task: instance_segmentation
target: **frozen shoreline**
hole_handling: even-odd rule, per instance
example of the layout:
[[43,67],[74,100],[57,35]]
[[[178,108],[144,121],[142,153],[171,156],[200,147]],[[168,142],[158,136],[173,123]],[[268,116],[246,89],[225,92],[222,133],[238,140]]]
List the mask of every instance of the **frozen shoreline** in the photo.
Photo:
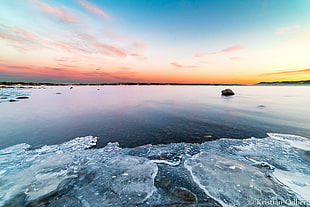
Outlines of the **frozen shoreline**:
[[117,143],[109,143],[106,147],[98,149],[90,149],[97,143],[97,138],[92,136],[77,138],[59,145],[52,145],[29,151],[30,145],[24,144],[16,145],[0,150],[0,182],[3,183],[0,188],[0,206],[7,206],[95,206],[156,206],[160,205],[201,206],[258,206],[262,203],[276,203],[280,206],[292,206],[293,201],[298,201],[298,206],[307,206],[310,190],[309,178],[310,174],[309,154],[310,148],[310,139],[292,135],[274,134],[268,134],[267,138],[252,138],[244,140],[224,139],[198,144],[177,143],[165,145],[149,145],[133,148],[120,148]]

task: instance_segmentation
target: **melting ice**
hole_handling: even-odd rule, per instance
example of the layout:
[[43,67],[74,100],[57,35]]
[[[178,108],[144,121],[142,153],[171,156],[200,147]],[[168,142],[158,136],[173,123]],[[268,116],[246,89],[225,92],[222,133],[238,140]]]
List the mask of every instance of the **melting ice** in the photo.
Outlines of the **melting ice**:
[[31,150],[30,145],[24,144],[16,145],[0,150],[0,206],[45,206],[54,207],[58,206],[75,207],[130,206],[257,206],[264,204],[271,204],[279,206],[306,206],[310,204],[310,143],[309,139],[297,136],[278,134],[270,134],[265,138],[252,138],[244,140],[228,139],[222,139],[201,144],[191,144],[181,143],[165,145],[149,145],[133,148],[120,148],[117,143],[109,143],[106,147],[99,149],[92,149],[98,138],[90,136],[78,138],[59,145],[45,146],[39,149]]

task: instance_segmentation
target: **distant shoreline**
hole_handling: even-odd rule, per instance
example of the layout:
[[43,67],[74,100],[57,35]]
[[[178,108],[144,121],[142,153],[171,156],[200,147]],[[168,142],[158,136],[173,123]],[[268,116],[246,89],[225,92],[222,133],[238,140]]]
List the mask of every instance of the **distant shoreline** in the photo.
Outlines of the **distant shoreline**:
[[208,85],[213,86],[245,86],[248,84],[225,84],[217,83],[219,84],[207,83],[155,83],[157,82],[151,83],[146,83],[142,82],[132,83],[131,82],[127,83],[58,83],[40,82],[0,82],[0,85],[13,86],[43,86],[41,85],[48,86],[101,86],[108,85],[106,86],[112,85],[110,86],[119,85],[177,85],[175,86],[182,85],[193,85],[193,86],[197,85],[208,86]]
[[310,80],[303,80],[301,81],[284,81],[268,82],[261,82],[254,85],[280,85],[278,86],[285,85],[310,85]]
[[310,85],[310,80],[303,80],[301,81],[287,81],[265,82],[261,82],[254,84],[234,84],[212,83],[162,83],[152,82],[148,83],[142,82],[136,82],[104,83],[62,83],[40,82],[16,82],[14,81],[0,82],[0,85],[9,86],[43,86],[41,85],[48,86],[103,86],[108,85],[106,86],[129,85],[162,85],[183,86],[264,86],[275,85],[279,86],[292,85]]

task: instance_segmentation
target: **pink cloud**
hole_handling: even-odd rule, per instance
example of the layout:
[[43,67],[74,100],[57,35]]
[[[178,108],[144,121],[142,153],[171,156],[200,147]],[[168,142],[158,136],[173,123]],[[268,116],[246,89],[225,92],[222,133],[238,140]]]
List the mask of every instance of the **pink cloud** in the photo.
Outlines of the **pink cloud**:
[[136,53],[132,53],[129,55],[133,57],[137,60],[145,60],[148,58],[140,54]]
[[[31,31],[16,27],[11,27],[0,24],[0,38],[5,39],[7,44],[20,50],[26,51],[43,48],[54,49],[56,48],[65,51],[69,52],[75,55],[82,56],[97,53],[103,55],[123,58],[131,54],[138,60],[145,60],[147,58],[137,52],[148,47],[148,44],[140,41],[136,41],[129,46],[120,47],[119,45],[111,45],[101,41],[99,37],[89,34],[84,31],[79,31],[74,28],[69,27],[67,28],[69,32],[75,33],[75,38],[58,37],[57,39]],[[60,8],[55,8],[46,3],[42,2],[39,0],[28,0],[38,6],[46,13],[66,22],[77,22],[81,20],[78,17],[72,14],[66,7]],[[105,13],[94,6],[89,4],[84,0],[79,0],[79,2],[89,9],[102,15]],[[122,38],[120,35],[112,34],[116,38]]]
[[184,65],[174,62],[170,63],[172,66],[180,68],[194,68],[198,66],[190,65]]
[[193,56],[196,57],[204,57],[205,55],[205,53],[197,53]]
[[91,4],[84,0],[78,0],[78,3],[82,6],[87,10],[88,10],[88,11],[103,17],[106,19],[109,19],[110,18],[108,14],[96,6]]
[[239,57],[230,57],[230,60],[239,60],[241,58]]
[[129,55],[136,57],[142,56],[140,54],[136,53],[132,53]]
[[118,69],[124,70],[128,70],[130,68],[126,67],[121,67]]
[[117,47],[105,44],[104,44],[100,42],[93,36],[87,35],[86,34],[83,36],[88,38],[84,40],[86,40],[94,50],[98,50],[98,52],[108,55],[116,56],[121,57],[126,57],[127,55],[127,53],[118,48]]
[[200,61],[200,63],[205,64],[210,64],[212,62],[206,61]]
[[139,41],[136,41],[132,43],[131,47],[137,49],[145,49],[149,47],[147,43]]
[[126,57],[127,55],[126,53],[118,48],[113,46],[100,43],[97,42],[96,44],[97,46],[102,48],[108,51],[117,56],[122,57]]
[[297,25],[292,25],[290,26],[279,28],[275,31],[275,34],[279,35],[298,28],[301,26]]
[[0,32],[0,37],[7,39],[11,41],[11,46],[13,46],[19,49],[25,50],[34,49],[32,48],[50,47],[50,46],[59,48],[63,50],[65,50],[69,52],[74,52],[74,50],[82,50],[79,48],[69,43],[61,41],[54,40],[50,40],[40,37],[40,36],[20,28],[14,27],[4,26],[5,28],[5,32],[4,34]]
[[22,65],[14,64],[9,64],[1,63],[0,66],[1,69],[31,69],[29,68],[31,67]]
[[131,81],[140,81],[134,76],[138,73],[129,71],[119,71],[111,72],[97,71],[84,72],[80,71],[78,67],[70,66],[70,68],[64,67],[45,67],[24,65],[12,64],[0,64],[0,75],[8,77],[9,76],[12,80],[22,78],[23,80],[27,79],[34,80],[39,79],[47,81],[71,81],[78,82],[76,81],[95,82],[108,82]]
[[10,30],[17,35],[18,35],[31,39],[35,39],[37,38],[37,34],[36,36],[35,34],[22,29],[17,27],[5,26],[8,30]]
[[89,53],[94,53],[96,52],[104,54],[110,56],[125,57],[128,55],[127,52],[115,46],[110,45],[102,43],[94,36],[89,34],[83,33],[79,33],[81,34],[78,34],[82,40],[84,42],[88,45],[86,49],[85,50]]
[[61,63],[57,64],[62,67],[71,68],[75,68],[77,66],[65,64],[59,64]]
[[0,38],[7,40],[7,44],[11,46],[21,50],[26,51],[37,48],[39,48],[42,46],[38,40],[39,39],[38,36],[25,30],[15,27],[6,26],[4,25],[0,25]]
[[67,42],[59,41],[53,41],[43,40],[44,39],[40,40],[43,42],[47,45],[53,46],[69,52],[74,53],[76,52],[74,51],[79,51],[86,52],[86,51],[74,45]]
[[285,40],[284,43],[289,44],[309,44],[310,30],[309,28],[299,32],[295,32],[291,35],[289,39]]
[[238,51],[244,49],[244,47],[239,45],[235,45],[237,46],[232,46],[224,49],[220,51],[223,52],[231,52]]
[[214,52],[208,53],[210,52],[206,52],[204,53],[197,53],[192,57],[201,58],[199,57],[204,57],[208,55],[213,55],[221,53],[222,52]]
[[204,57],[208,55],[213,55],[223,53],[229,52],[233,52],[238,51],[244,49],[244,47],[240,45],[236,45],[234,46],[233,46],[223,49],[220,51],[216,52],[212,52],[198,53],[197,53],[193,56],[199,58],[201,57]]
[[126,48],[127,51],[132,51],[128,54],[133,57],[134,57],[138,60],[145,60],[148,58],[146,57],[139,52],[143,51],[148,48],[148,44],[144,42],[138,41],[136,41],[132,43],[128,46]]
[[43,11],[58,18],[63,21],[68,22],[79,22],[81,21],[80,18],[79,18],[70,12],[69,11],[69,10],[64,8],[60,9],[59,8],[55,8],[44,2],[42,2],[38,0],[30,0],[32,3],[41,7]]
[[61,62],[66,62],[67,60],[67,58],[55,58],[56,61]]
[[103,30],[103,32],[105,35],[106,36],[111,39],[116,40],[124,40],[127,38],[117,33],[113,30],[111,28],[107,28]]
[[[125,57],[127,56],[127,52],[124,51],[117,47],[110,45],[101,43],[97,38],[91,35],[80,33],[79,35],[82,39],[85,44],[77,43],[75,44],[72,42],[56,40],[47,39],[35,34],[17,27],[10,27],[4,26],[4,30],[0,31],[0,38],[6,39],[10,41],[12,46],[23,50],[27,50],[35,48],[48,47],[56,48],[78,55],[89,54],[98,52],[99,53],[110,56]],[[88,45],[87,49],[83,45]]]

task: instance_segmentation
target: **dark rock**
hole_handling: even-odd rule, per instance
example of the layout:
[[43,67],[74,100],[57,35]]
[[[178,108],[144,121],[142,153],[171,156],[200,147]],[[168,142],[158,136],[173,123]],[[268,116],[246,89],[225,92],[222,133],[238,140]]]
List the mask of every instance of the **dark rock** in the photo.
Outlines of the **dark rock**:
[[70,87],[70,89],[73,89],[73,87]]
[[187,203],[193,204],[197,202],[197,200],[196,195],[192,193],[192,192],[185,188],[181,187],[178,187],[173,189],[172,194],[176,199],[182,202]]
[[15,98],[17,99],[29,99],[29,97],[23,96],[19,97]]
[[81,202],[76,198],[67,195],[63,195],[60,197],[53,197],[42,199],[42,201],[36,202],[31,203],[26,206],[28,207],[81,207],[83,206]]
[[172,179],[164,178],[166,179],[162,179],[159,183],[159,185],[160,187],[165,189],[168,188],[169,184],[170,186],[171,180]]
[[231,96],[236,94],[230,89],[226,89],[221,91],[223,97],[224,96]]
[[61,206],[66,207],[81,207],[83,206],[81,202],[77,199],[73,197],[64,195],[65,196],[63,196],[59,199],[52,202],[49,206],[50,207],[63,207]]
[[269,170],[274,170],[274,167],[268,163],[266,162],[259,162],[261,163],[257,163],[256,166],[258,167],[265,168]]
[[11,99],[10,98],[9,102],[17,102],[19,100]]
[[1,97],[1,99],[7,99],[7,97]]
[[55,93],[59,95],[59,94],[63,94],[61,93]]

